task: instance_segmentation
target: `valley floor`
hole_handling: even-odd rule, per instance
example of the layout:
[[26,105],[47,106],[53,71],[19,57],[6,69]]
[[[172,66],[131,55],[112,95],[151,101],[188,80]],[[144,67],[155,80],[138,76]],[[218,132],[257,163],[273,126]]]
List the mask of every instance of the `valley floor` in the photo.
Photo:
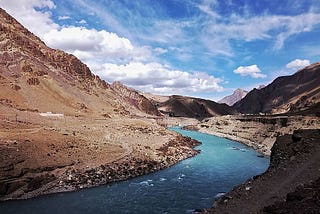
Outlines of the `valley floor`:
[[141,175],[165,168],[181,160],[195,155],[199,152],[192,148],[199,143],[183,137],[156,124],[155,119],[145,118],[110,118],[96,117],[92,115],[82,116],[71,116],[44,114],[40,114],[36,112],[20,112],[19,115],[9,114],[0,114],[0,200],[27,198],[54,192],[69,191],[103,184]]
[[[193,149],[199,143],[189,138],[186,138],[166,129],[167,126],[182,126],[202,132],[228,138],[245,144],[254,148],[266,155],[270,155],[274,143],[279,136],[285,134],[291,134],[298,129],[317,129],[320,125],[319,119],[314,117],[226,116],[207,118],[200,122],[194,119],[186,118],[154,117],[104,117],[87,114],[80,116],[42,114],[27,111],[16,114],[0,114],[0,121],[0,192],[0,200],[28,198],[50,193],[68,191],[100,185],[145,174],[169,167],[179,161],[195,155],[200,151]],[[300,152],[298,147],[292,150],[298,149],[295,154],[284,158],[285,153],[281,153],[278,160],[289,157],[288,161],[297,161],[295,165],[283,167],[279,170],[271,167],[268,171],[272,171],[253,181],[248,181],[231,192],[217,202],[215,209],[206,211],[220,213],[225,207],[224,203],[231,204],[228,209],[234,207],[246,208],[248,202],[245,198],[256,197],[261,197],[260,201],[253,198],[258,204],[254,210],[261,209],[283,199],[289,191],[294,191],[297,184],[312,185],[318,175],[319,169],[313,174],[312,169],[318,165],[318,153],[308,153]],[[311,146],[315,137],[310,138],[302,133],[304,142]],[[282,179],[290,172],[297,172],[280,183],[278,179]],[[256,195],[250,196],[249,193],[257,191]],[[271,164],[273,164],[275,158],[271,155]],[[280,188],[269,188],[278,184]],[[266,208],[266,212],[273,208]],[[264,198],[269,203],[264,203]],[[266,194],[263,198],[260,194]]]

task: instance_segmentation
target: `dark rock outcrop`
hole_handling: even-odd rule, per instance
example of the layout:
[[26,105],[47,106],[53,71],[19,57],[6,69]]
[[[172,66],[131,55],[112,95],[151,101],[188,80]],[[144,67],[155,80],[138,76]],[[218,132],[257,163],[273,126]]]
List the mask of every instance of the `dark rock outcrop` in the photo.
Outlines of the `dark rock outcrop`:
[[235,188],[230,192],[215,201],[213,208],[205,211],[207,213],[320,213],[319,193],[320,183],[320,171],[318,170],[320,165],[320,129],[314,130],[301,130],[295,131],[293,135],[285,135],[278,137],[272,149],[269,168],[264,174],[256,176]]
[[263,208],[262,213],[265,214],[270,213],[274,214],[279,213],[277,214],[283,213],[287,214],[306,213],[315,213],[313,214],[319,213],[320,209],[320,178],[315,181],[310,182],[297,186],[294,192],[291,192],[287,194],[285,201],[280,201],[268,206]]

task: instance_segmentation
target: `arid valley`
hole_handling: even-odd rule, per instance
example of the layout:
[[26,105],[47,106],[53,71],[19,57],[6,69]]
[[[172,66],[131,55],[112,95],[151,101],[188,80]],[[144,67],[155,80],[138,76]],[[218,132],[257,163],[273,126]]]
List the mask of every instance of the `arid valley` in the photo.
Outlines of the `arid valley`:
[[[320,62],[315,62],[296,71],[292,74],[275,78],[271,83],[263,87],[249,91],[239,97],[229,97],[234,104],[219,103],[208,99],[179,95],[157,95],[136,90],[117,81],[110,84],[92,72],[87,65],[71,54],[49,47],[4,10],[0,9],[0,205],[12,200],[32,198],[54,193],[75,191],[126,180],[159,171],[175,165],[181,161],[198,155],[201,151],[196,148],[201,142],[182,135],[167,128],[178,126],[185,130],[191,130],[224,138],[241,143],[259,152],[259,158],[270,158],[270,165],[265,173],[255,176],[212,201],[212,207],[194,207],[194,212],[213,213],[320,213],[320,207],[320,103]],[[232,150],[240,150],[237,146]]]

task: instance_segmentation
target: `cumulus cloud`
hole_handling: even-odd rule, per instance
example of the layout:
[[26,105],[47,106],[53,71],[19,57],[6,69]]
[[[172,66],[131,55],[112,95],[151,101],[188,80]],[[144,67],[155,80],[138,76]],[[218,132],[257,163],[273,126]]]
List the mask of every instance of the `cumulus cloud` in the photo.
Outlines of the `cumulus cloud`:
[[64,50],[75,55],[87,64],[93,72],[109,82],[120,81],[125,84],[135,88],[139,90],[154,93],[166,94],[179,93],[181,94],[214,91],[220,91],[223,89],[219,84],[221,80],[202,72],[194,73],[189,73],[185,71],[174,70],[167,66],[153,61],[152,52],[156,54],[165,54],[167,50],[159,48],[152,49],[148,47],[136,47],[126,38],[120,37],[116,34],[105,31],[98,31],[94,29],[89,29],[82,27],[66,27],[59,30],[53,30],[44,35],[44,39],[47,44],[52,47]]
[[235,68],[234,73],[239,74],[242,76],[248,76],[248,75],[254,78],[264,78],[267,76],[264,74],[262,74],[260,68],[256,65],[252,65],[248,66],[239,66],[236,70]]
[[[28,29],[43,39],[48,46],[62,50],[75,55],[88,65],[93,72],[109,82],[120,81],[139,90],[155,93],[168,94],[182,94],[215,91],[220,91],[224,89],[219,85],[222,80],[206,73],[200,72],[191,73],[184,71],[173,69],[166,65],[158,63],[154,55],[159,55],[164,54],[169,51],[160,47],[154,48],[147,46],[136,46],[127,38],[118,36],[117,34],[103,30],[89,29],[84,27],[66,26],[60,26],[52,20],[50,10],[55,8],[53,1],[49,0],[12,0],[8,1],[0,1],[0,6],[4,8]],[[167,42],[180,35],[179,23],[172,27],[172,32],[169,36],[166,31],[161,32],[160,40],[164,38],[163,42]],[[62,16],[57,19],[64,20],[71,18],[67,16]],[[167,26],[169,23],[161,23],[160,27]],[[85,19],[79,22],[85,25]]]
[[97,62],[105,61],[117,63],[123,62],[127,62],[133,60],[137,60],[142,61],[146,59],[151,55],[150,50],[146,47],[134,47],[131,42],[127,38],[121,37],[114,33],[108,32],[104,30],[98,31],[94,29],[89,29],[82,27],[77,27],[69,26],[71,27],[66,27],[59,30],[54,29],[50,31],[44,35],[44,39],[45,43],[51,47],[63,50],[67,52],[75,55],[84,61],[90,64],[91,61],[99,61]]
[[107,63],[99,67],[97,66],[94,68],[99,75],[110,82],[116,81],[120,81],[126,84],[147,92],[166,94],[178,93],[182,94],[189,93],[213,91],[221,91],[223,88],[218,84],[223,81],[220,79],[202,72],[190,73],[183,71],[171,69],[170,67],[155,62],[151,63],[131,62],[128,64],[122,65],[118,65]]
[[3,8],[27,28],[32,32],[41,38],[47,32],[53,29],[58,29],[59,25],[53,22],[51,18],[51,12],[43,9],[54,9],[55,5],[53,1],[49,0],[13,0],[7,1],[0,1],[0,7]]
[[305,59],[304,60],[300,59],[296,59],[290,62],[286,65],[286,68],[300,68],[305,67],[309,65],[310,65],[310,61]]

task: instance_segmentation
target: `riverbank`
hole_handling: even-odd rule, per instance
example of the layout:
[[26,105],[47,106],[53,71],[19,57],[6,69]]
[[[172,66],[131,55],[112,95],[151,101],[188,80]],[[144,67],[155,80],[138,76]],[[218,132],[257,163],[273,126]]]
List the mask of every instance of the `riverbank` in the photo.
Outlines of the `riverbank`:
[[215,201],[212,209],[208,209],[203,213],[320,213],[320,207],[319,201],[320,175],[319,165],[320,159],[320,129],[314,130],[301,130],[295,131],[293,135],[286,135],[278,137],[272,149],[269,169],[263,174],[255,177],[242,184]]
[[286,134],[292,134],[294,130],[303,129],[315,129],[320,127],[320,122],[317,117],[303,116],[250,116],[241,115],[243,116],[233,115],[235,116],[227,115],[229,116],[224,116],[208,118],[200,122],[184,127],[187,129],[194,130],[233,140],[244,144],[253,148],[263,154],[269,156],[271,153],[271,149],[276,140],[277,137]]
[[51,118],[47,117],[43,118],[36,113],[27,112],[24,119],[21,115],[17,120],[9,118],[0,118],[0,132],[1,136],[0,143],[0,180],[0,200],[25,199],[45,194],[68,191],[91,187],[116,181],[122,180],[149,173],[166,168],[182,160],[196,155],[199,151],[193,148],[200,143],[189,138],[185,138],[155,123],[155,119],[141,118],[111,119],[91,116],[81,117],[67,116]]
[[320,213],[320,207],[319,202],[320,176],[319,164],[320,158],[320,132],[318,128],[320,127],[320,121],[318,117],[306,116],[243,116],[225,116],[208,118],[200,122],[190,125],[184,127],[184,129],[194,130],[230,139],[244,144],[251,147],[265,155],[271,155],[271,162],[267,172],[259,176],[255,176],[218,199],[214,203],[213,207],[204,211],[206,213]]
[[[229,190],[235,186],[240,184],[250,177],[263,173],[269,165],[269,157],[259,158],[257,152],[237,142],[198,132],[182,130],[180,127],[173,127],[169,129],[202,142],[203,143],[196,148],[201,150],[200,154],[186,160],[181,161],[170,168],[123,181],[101,186],[94,188],[84,189],[67,193],[54,194],[29,200],[17,200],[0,203],[0,212],[15,214],[24,213],[44,214],[42,213],[52,214],[56,213],[67,214],[86,212],[87,213],[102,213],[109,212],[138,214],[143,213],[169,213],[173,214],[188,213],[192,213],[195,208],[205,208],[210,206],[214,198]],[[138,165],[143,166],[143,162]],[[239,148],[239,150],[232,149]]]

